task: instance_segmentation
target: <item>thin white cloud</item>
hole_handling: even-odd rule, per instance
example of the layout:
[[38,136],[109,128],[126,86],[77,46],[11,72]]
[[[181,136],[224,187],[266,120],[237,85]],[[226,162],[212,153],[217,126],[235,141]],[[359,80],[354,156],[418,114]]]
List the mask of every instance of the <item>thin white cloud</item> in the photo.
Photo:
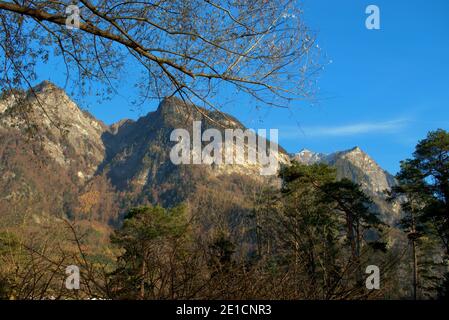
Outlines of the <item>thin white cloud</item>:
[[407,125],[409,121],[405,119],[396,119],[396,120],[373,122],[366,122],[336,126],[327,126],[293,127],[281,129],[280,135],[284,138],[292,138],[300,136],[318,137],[347,136],[370,134],[376,134],[395,133],[400,131]]

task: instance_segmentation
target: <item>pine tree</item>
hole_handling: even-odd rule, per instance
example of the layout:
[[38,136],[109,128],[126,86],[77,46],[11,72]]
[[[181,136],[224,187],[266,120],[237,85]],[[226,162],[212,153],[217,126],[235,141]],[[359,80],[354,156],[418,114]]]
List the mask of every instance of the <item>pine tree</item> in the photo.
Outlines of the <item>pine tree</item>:
[[280,172],[282,187],[278,207],[271,205],[272,214],[268,224],[278,246],[279,258],[286,268],[293,274],[291,283],[297,283],[296,294],[303,297],[329,299],[363,295],[364,287],[362,283],[362,256],[373,249],[385,249],[385,245],[380,240],[382,224],[373,208],[372,200],[362,192],[359,186],[346,179],[337,181],[335,169],[324,164],[304,165],[294,162],[291,166],[283,167]]
[[[401,171],[396,175],[399,185],[392,190],[392,198],[401,199],[403,211],[405,215],[401,222],[402,227],[407,233],[412,248],[413,270],[413,291],[414,299],[418,298],[420,262],[418,253],[420,246],[424,245],[422,238],[424,236],[428,238],[427,243],[434,237],[438,238],[446,255],[449,254],[449,133],[440,129],[428,133],[427,137],[418,143],[412,158],[401,162]],[[429,254],[422,259],[429,260]]]
[[[324,196],[323,199],[324,202],[333,203],[334,209],[338,212],[344,215],[346,230],[346,237],[351,249],[351,255],[356,271],[357,282],[361,285],[362,279],[362,269],[361,262],[362,248],[364,243],[369,244],[373,247],[381,249],[385,249],[385,245],[380,241],[380,233],[384,225],[379,218],[377,212],[373,210],[373,202],[360,188],[360,186],[347,179],[343,179],[335,182],[328,183],[321,188]],[[371,234],[371,240],[368,236],[370,231],[374,231],[375,235]]]
[[183,206],[170,209],[165,209],[161,207],[142,207],[131,209],[125,217],[122,228],[114,232],[110,241],[124,251],[118,260],[118,269],[113,273],[112,282],[116,285],[117,296],[132,297],[142,299],[168,297],[174,296],[173,286],[169,286],[166,279],[171,278],[175,282],[177,277],[175,265],[183,252],[183,247],[187,242],[188,233],[187,232],[188,226],[185,215],[185,210]]

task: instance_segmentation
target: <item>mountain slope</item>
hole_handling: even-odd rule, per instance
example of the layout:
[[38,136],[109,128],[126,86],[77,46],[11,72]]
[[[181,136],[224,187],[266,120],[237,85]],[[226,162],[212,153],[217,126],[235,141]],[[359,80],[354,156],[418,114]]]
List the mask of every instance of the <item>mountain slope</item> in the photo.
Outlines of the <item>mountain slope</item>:
[[3,104],[3,111],[0,115],[0,131],[5,132],[15,132],[24,136],[28,133],[41,139],[42,146],[47,154],[56,162],[82,180],[93,176],[99,164],[104,159],[105,148],[101,140],[101,136],[108,129],[105,125],[86,112],[79,109],[77,105],[69,98],[63,90],[48,82],[44,82],[27,92],[4,100],[8,102]]
[[[48,82],[44,82],[26,92],[16,92],[4,95],[0,102],[1,107],[0,120],[0,170],[2,178],[0,185],[0,206],[2,217],[9,216],[13,220],[23,215],[39,218],[45,216],[73,216],[79,212],[87,198],[82,196],[86,188],[92,190],[94,184],[104,187],[107,181],[97,174],[98,165],[105,159],[105,148],[101,137],[108,127],[81,109],[67,96],[63,90]],[[108,196],[97,196],[98,201],[107,200]],[[102,189],[110,190],[110,186]]]
[[[217,165],[197,164],[193,165],[187,164],[174,165],[170,159],[170,151],[177,142],[169,140],[173,129],[184,129],[192,139],[194,135],[192,125],[193,121],[201,121],[201,128],[203,132],[208,129],[213,128],[217,129],[224,138],[226,129],[239,129],[245,132],[246,128],[236,119],[216,112],[211,112],[197,107],[185,106],[183,102],[175,98],[170,98],[162,101],[157,110],[135,121],[128,120],[112,125],[109,131],[104,134],[103,138],[107,152],[107,156],[104,162],[100,167],[102,172],[106,173],[114,185],[120,190],[125,190],[138,195],[140,201],[172,205],[183,201],[196,190],[195,184],[213,177],[226,177],[234,174],[250,176],[255,179],[264,181],[269,179],[259,179],[259,172],[262,166],[258,164],[249,163],[246,158],[244,164],[227,164]],[[280,162],[285,164],[289,161],[288,156],[284,150],[280,147]],[[192,149],[194,142],[189,142]],[[202,142],[202,149],[207,143]],[[226,153],[226,146],[221,152]]]

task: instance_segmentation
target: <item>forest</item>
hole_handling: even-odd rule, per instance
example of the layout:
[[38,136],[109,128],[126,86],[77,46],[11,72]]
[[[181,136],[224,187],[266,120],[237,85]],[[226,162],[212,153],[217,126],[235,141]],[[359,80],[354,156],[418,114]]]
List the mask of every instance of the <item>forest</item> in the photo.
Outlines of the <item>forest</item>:
[[[371,199],[361,191],[360,186],[346,179],[337,180],[334,168],[324,164],[305,165],[295,162],[280,169],[281,188],[265,187],[254,191],[254,197],[245,200],[246,209],[226,208],[226,195],[210,191],[206,197],[170,208],[155,206],[140,206],[129,210],[118,228],[102,233],[85,223],[58,219],[37,226],[26,220],[12,228],[2,228],[0,235],[0,268],[1,297],[5,299],[306,299],[334,300],[353,299],[447,299],[448,282],[447,263],[448,248],[449,150],[449,132],[437,130],[418,143],[412,158],[401,162],[401,169],[396,178],[399,184],[388,193],[389,199],[401,199],[402,217],[399,226],[391,226],[380,220],[373,208]],[[367,266],[377,266],[380,272],[379,289],[367,288]],[[68,264],[77,266],[80,273],[78,290],[65,283],[74,279],[65,272]],[[402,231],[393,244],[393,228]]]

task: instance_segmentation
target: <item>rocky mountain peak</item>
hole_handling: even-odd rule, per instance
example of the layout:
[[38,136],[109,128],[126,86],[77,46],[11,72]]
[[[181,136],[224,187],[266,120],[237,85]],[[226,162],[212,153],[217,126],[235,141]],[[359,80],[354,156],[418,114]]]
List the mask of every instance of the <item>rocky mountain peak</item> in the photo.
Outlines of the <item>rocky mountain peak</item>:
[[44,80],[33,88],[34,91],[37,92],[41,93],[42,92],[47,92],[57,90],[65,94],[64,90],[60,88],[56,85],[50,81],[46,80]]
[[380,170],[384,171],[368,154],[363,151],[360,147],[356,146],[354,148],[329,155],[330,158],[337,157],[346,159],[350,161],[361,168],[371,171],[375,171]]
[[87,111],[80,108],[66,93],[63,89],[49,81],[44,81],[32,88],[32,90],[28,90],[27,95],[33,110],[42,115],[44,111],[49,113],[48,116],[54,116],[54,120],[63,121],[63,124],[72,126],[84,121],[86,126],[93,126],[99,130],[103,131],[107,128],[102,122],[98,120]]
[[366,153],[359,147],[355,147],[345,151],[335,153],[327,156],[327,163],[341,168],[342,175],[361,184],[364,189],[376,194],[383,194],[384,190],[388,190],[396,184],[394,177],[383,169]]
[[303,148],[297,153],[293,155],[293,159],[301,163],[307,164],[308,165],[313,164],[319,162],[323,161],[321,160],[326,156],[323,154],[314,152],[310,150]]
[[159,112],[163,111],[168,112],[177,112],[180,108],[182,106],[186,104],[186,102],[179,98],[174,96],[169,96],[171,97],[166,97],[162,99],[163,100],[159,103],[158,110]]
[[202,107],[193,104],[176,97],[166,97],[160,103],[155,113],[159,120],[167,125],[167,126],[186,127],[190,128],[193,121],[202,121],[203,129],[211,127],[221,130],[232,128],[246,129],[244,125],[235,118],[228,114],[216,110],[212,110]]
[[357,157],[362,157],[366,156],[369,158],[368,154],[362,150],[359,146],[356,146],[350,149],[337,152],[335,152],[341,155],[341,156],[345,155]]
[[165,97],[160,103],[156,111],[156,113],[158,116],[168,120],[173,119],[179,119],[187,117],[192,114],[194,108],[188,103],[179,98],[175,97]]
[[[40,109],[40,114],[44,113],[59,105],[52,103],[46,103],[46,100],[50,98],[54,100],[70,100],[63,89],[58,87],[50,81],[44,81],[26,91],[22,90],[14,90],[3,92],[0,101],[0,112],[3,112],[7,109],[15,107],[13,106],[19,107],[22,111],[26,109],[31,112],[35,111],[39,111],[34,109]],[[60,106],[64,108],[70,106],[69,104],[61,103]],[[40,117],[36,117],[37,120]]]
[[48,111],[59,115],[60,116],[64,114],[68,115],[71,113],[82,113],[81,109],[71,99],[64,90],[60,88],[51,82],[47,81],[44,81],[32,88],[32,90],[27,91],[27,95],[33,104],[39,109],[43,108]]
[[314,153],[314,152],[305,148],[301,149],[298,153],[299,154],[310,154]]
[[114,123],[109,126],[109,131],[113,134],[115,135],[116,134],[120,131],[128,126],[133,124],[136,121],[129,119],[122,119],[115,123]]
[[107,127],[101,122],[96,119],[86,111],[81,110],[75,102],[60,88],[48,81],[44,81],[26,92],[22,92],[21,98],[8,103],[8,108],[11,112],[3,113],[0,119],[0,129],[10,133],[14,132],[20,135],[26,136],[28,128],[33,128],[36,132],[35,136],[41,140],[41,146],[48,156],[54,160],[57,164],[70,171],[71,175],[82,177],[92,177],[104,157],[104,146],[101,138]]
[[362,149],[358,146],[357,146],[353,147],[353,148],[346,151],[344,151],[342,152],[349,153],[364,153],[364,151],[362,151]]

